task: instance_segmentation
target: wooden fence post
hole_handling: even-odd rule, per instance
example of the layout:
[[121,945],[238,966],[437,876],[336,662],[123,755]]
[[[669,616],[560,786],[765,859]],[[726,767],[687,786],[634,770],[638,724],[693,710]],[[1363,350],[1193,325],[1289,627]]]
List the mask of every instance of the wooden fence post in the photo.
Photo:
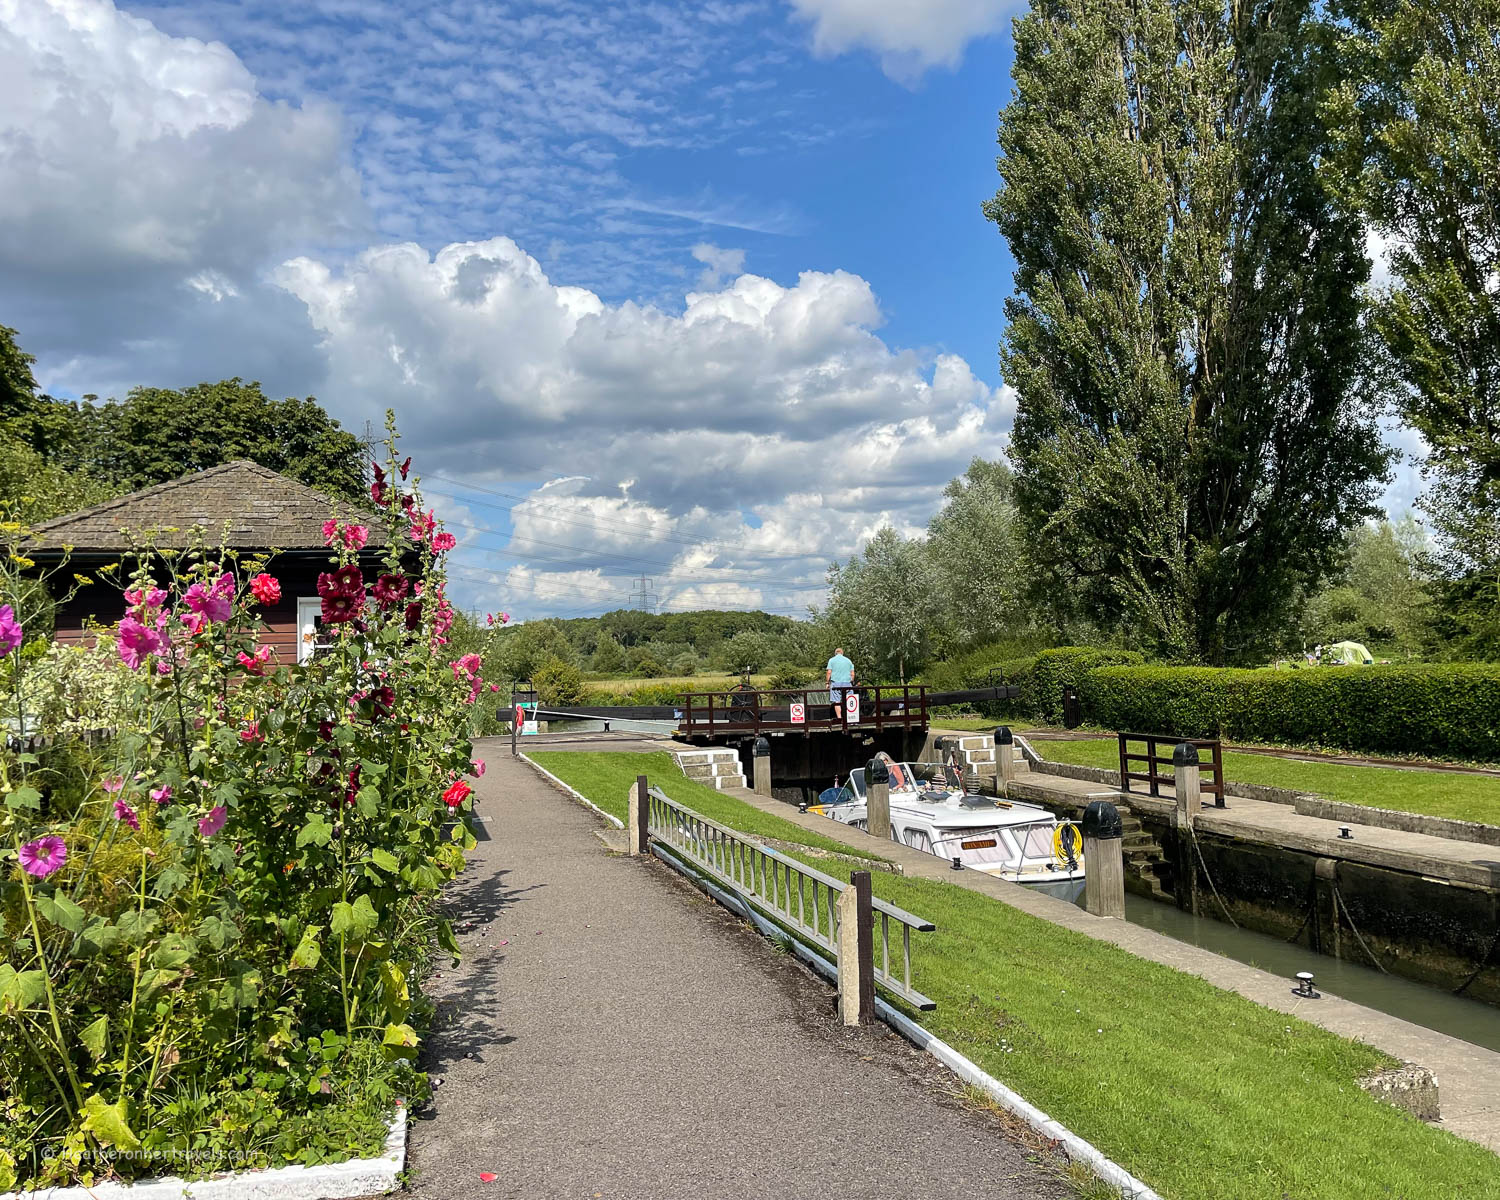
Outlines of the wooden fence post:
[[875,1020],[873,958],[873,923],[870,872],[857,870],[851,874],[849,884],[840,895],[837,904],[839,919],[838,957],[839,1005],[842,1023],[847,1026],[870,1024]]
[[1173,749],[1174,788],[1180,825],[1185,815],[1187,825],[1192,825],[1192,817],[1201,806],[1200,763],[1197,748],[1189,743],[1180,743]]
[[633,855],[643,855],[649,852],[649,787],[646,775],[639,775],[632,793],[628,810],[628,854]]

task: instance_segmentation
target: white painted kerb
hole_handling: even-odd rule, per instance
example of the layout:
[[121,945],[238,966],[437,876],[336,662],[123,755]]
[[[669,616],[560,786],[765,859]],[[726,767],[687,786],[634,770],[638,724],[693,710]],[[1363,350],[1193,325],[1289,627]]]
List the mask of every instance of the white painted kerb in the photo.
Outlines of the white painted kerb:
[[106,1182],[90,1187],[51,1188],[36,1191],[0,1193],[0,1200],[347,1200],[393,1191],[400,1187],[399,1174],[404,1170],[406,1153],[407,1110],[403,1101],[398,1100],[381,1156],[309,1167],[301,1165],[230,1173],[192,1181],[173,1176],[145,1179],[130,1183]]
[[[624,822],[603,810],[580,792],[564,782],[532,759],[524,753],[519,753],[517,757],[539,772],[564,792],[611,823],[615,828],[625,828]],[[4,1196],[0,1200],[5,1200]]]

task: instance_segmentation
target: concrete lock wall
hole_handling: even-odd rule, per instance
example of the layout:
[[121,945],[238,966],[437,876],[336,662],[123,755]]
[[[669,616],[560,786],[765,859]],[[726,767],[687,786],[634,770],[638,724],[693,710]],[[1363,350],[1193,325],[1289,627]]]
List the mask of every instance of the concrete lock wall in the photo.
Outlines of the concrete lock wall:
[[[1450,991],[1464,984],[1491,955],[1500,925],[1500,890],[1446,882],[1409,872],[1197,832],[1197,852],[1180,846],[1168,822],[1142,818],[1144,827],[1161,842],[1167,860],[1177,868],[1162,873],[1180,907],[1190,908],[1192,892],[1182,864],[1192,864],[1198,915],[1223,920],[1220,898],[1242,927],[1302,944],[1327,955],[1370,966],[1370,953],[1389,972]],[[1482,972],[1464,994],[1474,999],[1500,1005],[1500,969]]]
[[[861,768],[881,750],[897,761],[910,761],[920,758],[925,731],[896,728],[880,732],[844,733],[840,731],[816,731],[807,733],[765,734],[770,749],[772,794],[779,798],[793,801],[814,800],[819,792],[832,785],[835,776],[842,782],[852,770]],[[735,746],[747,780],[754,780],[753,736],[739,740]]]

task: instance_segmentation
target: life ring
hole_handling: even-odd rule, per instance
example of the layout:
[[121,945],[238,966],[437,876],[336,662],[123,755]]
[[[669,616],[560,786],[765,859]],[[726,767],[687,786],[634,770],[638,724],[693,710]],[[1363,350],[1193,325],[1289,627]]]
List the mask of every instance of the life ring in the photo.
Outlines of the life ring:
[[1082,842],[1081,829],[1073,822],[1061,822],[1054,828],[1053,847],[1056,859],[1060,862],[1081,863],[1082,857]]

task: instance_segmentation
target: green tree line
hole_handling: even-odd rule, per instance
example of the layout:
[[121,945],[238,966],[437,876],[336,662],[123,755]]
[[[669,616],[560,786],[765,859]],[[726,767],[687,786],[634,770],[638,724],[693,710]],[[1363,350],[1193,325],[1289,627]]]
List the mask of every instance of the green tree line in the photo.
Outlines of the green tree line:
[[176,389],[144,386],[131,389],[123,399],[63,401],[42,393],[32,370],[36,359],[21,348],[16,330],[0,325],[0,501],[31,524],[134,490],[237,459],[249,459],[353,503],[365,500],[365,448],[312,398],[268,398],[258,383],[234,378]]

